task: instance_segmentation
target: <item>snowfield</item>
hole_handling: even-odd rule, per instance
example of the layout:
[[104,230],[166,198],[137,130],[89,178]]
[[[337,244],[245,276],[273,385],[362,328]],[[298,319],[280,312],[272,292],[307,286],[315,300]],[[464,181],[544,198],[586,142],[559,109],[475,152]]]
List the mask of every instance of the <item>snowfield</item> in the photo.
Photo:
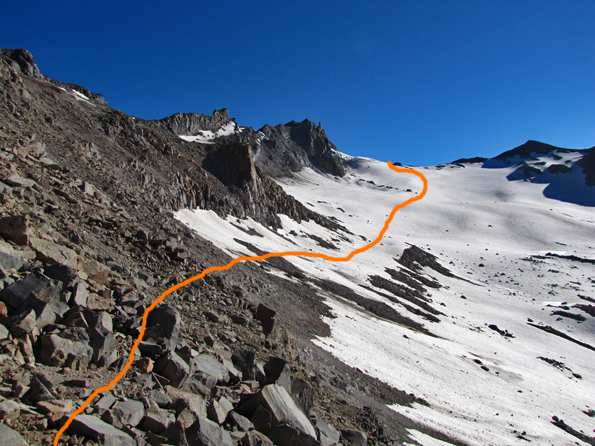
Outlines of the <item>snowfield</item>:
[[[350,288],[360,296],[382,302],[426,328],[429,334],[375,316],[354,304],[324,290],[319,291],[337,318],[327,319],[332,335],[313,342],[346,363],[378,379],[427,401],[429,405],[396,406],[391,409],[469,444],[494,445],[527,444],[551,445],[588,444],[552,423],[554,415],[588,437],[595,437],[595,419],[585,414],[595,407],[595,265],[587,261],[595,258],[595,209],[544,197],[543,191],[548,185],[508,179],[516,167],[481,168],[481,163],[418,168],[427,178],[429,185],[427,197],[399,211],[381,244],[343,264],[308,258],[285,257],[309,276],[332,281]],[[231,255],[255,255],[235,240],[247,242],[266,252],[308,250],[341,257],[375,239],[392,207],[421,192],[422,182],[413,175],[392,172],[384,162],[344,156],[350,165],[343,179],[307,168],[291,177],[277,181],[286,191],[314,211],[337,220],[352,233],[330,231],[312,222],[297,223],[282,215],[283,230],[274,232],[249,219],[221,218],[211,211],[199,210],[180,210],[175,217]],[[394,281],[387,270],[413,272],[397,261],[412,244],[434,255],[452,277],[425,266],[418,273],[437,280],[442,287],[425,290],[425,297],[441,322],[433,322],[410,309],[418,304],[386,297],[390,292],[371,283],[372,275]],[[422,445],[447,444],[413,430],[410,435]],[[271,267],[271,274],[285,275]]]

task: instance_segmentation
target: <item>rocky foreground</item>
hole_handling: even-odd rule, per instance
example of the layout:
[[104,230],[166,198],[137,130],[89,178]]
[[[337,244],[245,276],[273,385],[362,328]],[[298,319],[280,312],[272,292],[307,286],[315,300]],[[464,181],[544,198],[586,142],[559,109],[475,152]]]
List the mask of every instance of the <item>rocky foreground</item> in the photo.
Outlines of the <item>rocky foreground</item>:
[[[255,167],[250,146],[234,140],[211,146],[185,142],[156,123],[142,122],[109,108],[102,97],[77,86],[57,82],[42,76],[28,51],[3,49],[0,69],[0,269],[0,445],[50,444],[71,413],[97,388],[108,384],[126,364],[147,307],[167,288],[213,265],[224,265],[231,259],[173,219],[172,212],[182,207],[206,207],[225,215],[250,216],[273,227],[280,209],[297,219],[312,219],[330,228],[334,223],[302,207]],[[269,279],[258,264],[245,264],[223,275],[213,274],[170,295],[148,317],[147,330],[128,373],[109,391],[96,398],[62,435],[59,444],[154,445],[275,445],[398,444],[405,439],[408,420],[398,420],[385,404],[423,402],[320,355],[306,339],[329,330],[318,316],[329,312],[313,290],[296,287],[291,281]],[[232,154],[236,175],[232,178],[220,160]],[[314,133],[320,146],[321,129],[303,124]],[[289,131],[276,130],[288,141]],[[204,129],[213,123],[202,117]]]

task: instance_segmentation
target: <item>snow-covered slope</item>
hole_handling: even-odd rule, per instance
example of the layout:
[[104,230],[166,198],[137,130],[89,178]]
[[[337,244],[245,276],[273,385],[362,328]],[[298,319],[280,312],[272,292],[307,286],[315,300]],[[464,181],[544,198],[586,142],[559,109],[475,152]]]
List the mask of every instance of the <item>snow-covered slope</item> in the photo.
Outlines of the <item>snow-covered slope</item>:
[[[331,336],[313,341],[341,360],[389,384],[424,399],[429,405],[397,406],[393,410],[470,444],[575,444],[586,444],[577,435],[595,436],[595,418],[586,415],[595,408],[595,267],[591,259],[595,259],[595,209],[546,198],[543,193],[546,184],[507,180],[516,167],[482,168],[480,163],[419,168],[429,182],[427,197],[399,211],[381,244],[346,263],[332,263],[310,258],[285,258],[305,273],[305,279],[293,277],[269,265],[270,273],[292,280],[307,280],[316,286],[336,317],[325,321],[331,326]],[[423,184],[416,176],[391,172],[385,163],[365,158],[352,158],[343,179],[307,168],[279,182],[285,191],[315,211],[339,221],[349,232],[328,230],[310,222],[297,223],[281,215],[284,229],[274,232],[250,220],[222,219],[208,210],[182,210],[175,217],[232,255],[253,255],[250,246],[269,252],[308,250],[343,256],[376,237],[392,207],[420,192]],[[445,444],[413,430],[410,435],[423,445]],[[403,252],[423,257],[414,262]],[[554,415],[566,423],[552,423]],[[431,254],[437,257],[439,265],[433,264]]]

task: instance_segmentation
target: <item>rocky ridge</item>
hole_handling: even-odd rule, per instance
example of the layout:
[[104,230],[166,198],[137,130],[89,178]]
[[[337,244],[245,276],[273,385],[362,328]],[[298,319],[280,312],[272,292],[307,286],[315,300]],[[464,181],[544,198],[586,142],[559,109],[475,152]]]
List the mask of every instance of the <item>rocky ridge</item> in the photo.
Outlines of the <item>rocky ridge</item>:
[[[79,87],[46,79],[34,69],[33,57],[8,63],[4,56],[0,66],[0,84],[4,100],[0,108],[0,411],[2,438],[15,444],[50,444],[70,413],[98,386],[107,384],[121,369],[137,336],[145,309],[163,290],[211,266],[228,262],[230,258],[174,220],[170,212],[183,207],[211,209],[222,215],[249,216],[274,228],[276,213],[285,213],[297,220],[310,218],[341,231],[324,217],[304,209],[258,168],[250,144],[224,140],[210,146],[186,142],[174,135],[174,123],[166,131],[110,108],[101,97]],[[246,263],[222,275],[214,274],[174,293],[149,315],[146,332],[129,373],[110,391],[97,398],[60,438],[63,444],[235,444],[399,444],[408,439],[405,428],[414,424],[386,408],[385,404],[424,403],[332,360],[306,341],[314,335],[329,332],[318,316],[329,313],[313,288],[266,276],[264,265]]]
[[194,135],[204,130],[216,130],[230,122],[236,122],[229,118],[228,109],[222,109],[213,111],[212,116],[192,113],[178,113],[160,120],[147,121],[148,124],[163,131],[168,131],[176,135]]

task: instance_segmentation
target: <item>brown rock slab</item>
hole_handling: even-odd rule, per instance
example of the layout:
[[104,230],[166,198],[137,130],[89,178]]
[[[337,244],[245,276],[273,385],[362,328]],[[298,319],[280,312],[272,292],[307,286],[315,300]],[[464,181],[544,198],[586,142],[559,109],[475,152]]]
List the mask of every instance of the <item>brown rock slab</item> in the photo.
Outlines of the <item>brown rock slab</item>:
[[87,275],[89,279],[93,280],[98,283],[104,285],[106,284],[110,273],[110,269],[106,266],[94,260],[91,260],[86,262],[82,265],[82,269]]
[[166,386],[165,388],[167,396],[172,399],[171,408],[175,410],[178,415],[186,408],[188,409],[197,416],[201,416],[206,418],[206,405],[204,399],[198,395],[192,393],[177,389],[171,386]]
[[168,354],[161,357],[155,364],[155,371],[169,380],[172,386],[177,388],[181,387],[190,376],[190,367],[180,356],[170,351]]
[[147,373],[151,373],[149,372],[153,371],[154,366],[153,362],[150,358],[146,357],[138,360],[134,363],[135,368],[142,374]]
[[217,400],[213,400],[209,406],[207,412],[208,418],[220,425],[224,423],[226,419],[229,412],[233,410],[233,406],[231,402],[224,397],[222,397]]
[[36,252],[36,259],[44,263],[65,265],[73,268],[76,265],[78,256],[77,256],[76,252],[69,248],[46,240],[33,237],[30,237],[29,246]]
[[4,179],[4,183],[8,184],[8,185],[13,187],[30,188],[36,184],[34,180],[28,179],[21,176],[13,172],[8,178]]
[[11,334],[15,337],[19,337],[27,334],[32,332],[36,327],[36,316],[34,310],[30,310],[15,317],[11,325],[10,330]]
[[219,384],[226,384],[230,378],[228,369],[216,359],[214,357],[207,355],[199,355],[192,359],[192,365],[195,371],[200,372],[206,375],[211,376],[215,378]]
[[144,406],[141,402],[134,400],[128,400],[126,401],[119,401],[114,404],[110,410],[115,418],[123,425],[129,425],[135,427],[139,425],[145,415]]
[[86,305],[88,309],[98,311],[108,311],[112,310],[114,306],[114,302],[112,298],[105,298],[93,293],[88,296]]

